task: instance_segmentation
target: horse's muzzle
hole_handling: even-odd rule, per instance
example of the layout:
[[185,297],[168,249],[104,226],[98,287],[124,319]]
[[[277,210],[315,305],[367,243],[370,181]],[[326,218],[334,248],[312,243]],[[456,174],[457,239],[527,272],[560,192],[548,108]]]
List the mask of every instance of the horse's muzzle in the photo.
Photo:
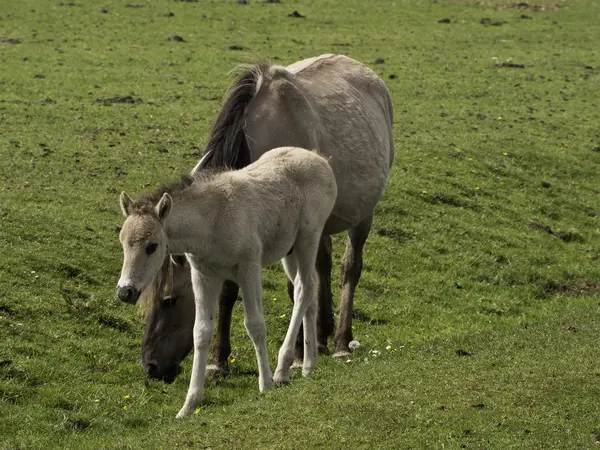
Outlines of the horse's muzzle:
[[172,383],[178,375],[182,372],[182,368],[179,364],[175,364],[171,366],[165,371],[161,370],[159,366],[156,362],[152,361],[145,363],[143,359],[140,362],[142,367],[146,373],[146,375],[150,378],[161,380],[168,384]]
[[140,291],[131,286],[117,287],[117,295],[121,301],[130,304],[135,304],[140,296]]

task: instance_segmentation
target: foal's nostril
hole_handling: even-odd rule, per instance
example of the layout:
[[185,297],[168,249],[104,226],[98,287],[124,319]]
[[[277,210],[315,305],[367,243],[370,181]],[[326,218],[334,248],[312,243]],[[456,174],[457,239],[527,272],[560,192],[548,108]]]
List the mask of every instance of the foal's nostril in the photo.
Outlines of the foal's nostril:
[[139,296],[136,289],[131,286],[126,286],[122,287],[118,287],[117,294],[120,300],[127,303],[134,304]]

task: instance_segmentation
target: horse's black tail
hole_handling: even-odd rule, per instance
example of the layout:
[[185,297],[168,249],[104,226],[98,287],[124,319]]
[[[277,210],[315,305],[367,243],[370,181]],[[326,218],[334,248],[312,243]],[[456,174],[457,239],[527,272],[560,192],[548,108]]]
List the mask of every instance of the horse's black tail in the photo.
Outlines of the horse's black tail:
[[195,169],[209,168],[220,169],[224,168],[239,169],[252,163],[250,151],[245,132],[245,117],[248,106],[256,93],[259,84],[262,77],[271,67],[271,63],[258,63],[241,67],[238,70],[238,75],[228,93],[221,109],[212,128],[209,140],[203,158]]

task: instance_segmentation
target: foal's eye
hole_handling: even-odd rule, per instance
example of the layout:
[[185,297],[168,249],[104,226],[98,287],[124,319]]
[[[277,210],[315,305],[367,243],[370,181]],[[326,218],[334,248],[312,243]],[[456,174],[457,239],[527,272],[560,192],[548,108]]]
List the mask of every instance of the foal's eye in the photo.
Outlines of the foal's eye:
[[146,245],[145,250],[145,251],[147,255],[152,255],[156,250],[159,244],[153,243]]

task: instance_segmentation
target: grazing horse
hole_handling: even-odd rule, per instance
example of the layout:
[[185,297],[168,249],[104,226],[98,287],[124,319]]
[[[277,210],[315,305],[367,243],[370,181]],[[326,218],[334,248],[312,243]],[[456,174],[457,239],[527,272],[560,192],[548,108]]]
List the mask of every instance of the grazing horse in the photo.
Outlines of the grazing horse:
[[[338,194],[334,209],[325,226],[317,257],[318,289],[317,327],[319,352],[325,353],[334,328],[331,286],[332,248],[330,235],[348,230],[348,238],[341,271],[341,291],[340,320],[335,337],[335,358],[349,355],[349,343],[352,339],[352,314],[354,293],[361,274],[363,248],[371,227],[374,208],[384,192],[394,155],[392,105],[389,92],[384,82],[365,65],[341,55],[323,55],[294,63],[286,67],[268,64],[259,64],[243,67],[231,88],[213,127],[204,155],[191,173],[223,167],[238,169],[248,165],[273,148],[289,145],[318,150],[327,157],[336,177]],[[191,350],[194,307],[189,265],[180,258],[166,258],[162,269],[140,302],[148,320],[142,346],[142,365],[149,377],[172,381],[181,370],[179,364]],[[230,350],[230,329],[232,310],[238,294],[238,285],[229,279],[223,284],[219,304],[218,330],[210,370],[226,372]],[[301,357],[302,348],[300,335],[296,353]],[[288,291],[292,296],[293,290],[288,282]]]
[[[192,373],[186,402],[176,417],[190,416],[203,397],[206,365],[219,292],[224,280],[233,280],[241,287],[245,314],[245,326],[255,348],[259,373],[259,388],[261,392],[272,388],[275,383],[289,383],[291,366],[294,359],[294,344],[302,321],[304,328],[304,349],[303,376],[312,374],[317,358],[316,308],[317,285],[315,263],[321,234],[335,203],[337,188],[334,174],[326,159],[314,152],[294,147],[285,147],[272,150],[247,167],[237,171],[226,171],[206,176],[201,173],[186,177],[179,183],[133,202],[123,191],[120,201],[125,220],[119,237],[124,251],[124,261],[117,290],[120,300],[129,303],[136,303],[141,293],[156,275],[168,254],[185,254],[190,264],[196,311],[193,331],[194,353]],[[269,365],[261,293],[261,268],[281,259],[293,288],[295,301],[289,327],[278,357],[278,365],[273,378]]]

